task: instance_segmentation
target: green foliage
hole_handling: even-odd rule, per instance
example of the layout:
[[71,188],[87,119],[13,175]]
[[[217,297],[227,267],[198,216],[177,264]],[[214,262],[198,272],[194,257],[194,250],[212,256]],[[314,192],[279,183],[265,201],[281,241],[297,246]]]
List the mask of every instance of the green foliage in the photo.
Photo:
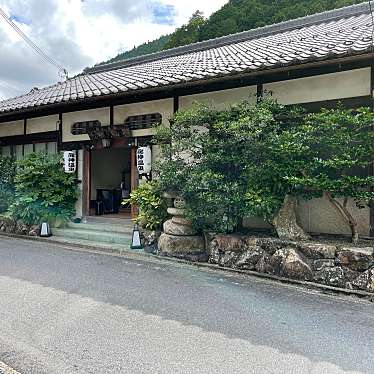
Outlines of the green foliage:
[[187,24],[183,25],[179,28],[173,33],[171,34],[169,39],[163,48],[165,50],[177,47],[182,46],[201,41],[201,30],[206,22],[206,20],[203,15],[200,11],[196,11],[192,16]]
[[0,213],[5,212],[13,200],[14,192],[14,179],[16,170],[15,163],[10,157],[0,156]]
[[[370,191],[374,186],[374,178],[368,175],[366,169],[372,162],[374,154],[374,114],[367,108],[352,111],[343,109],[323,110],[318,113],[306,115],[300,108],[283,106],[272,100],[266,99],[254,105],[244,102],[227,110],[216,111],[204,105],[195,105],[192,109],[175,114],[170,128],[160,127],[156,139],[162,143],[163,158],[157,167],[162,190],[175,190],[186,200],[188,217],[192,220],[196,228],[221,232],[229,232],[238,228],[244,216],[259,216],[271,223],[282,205],[286,195],[295,195],[309,198],[326,195],[353,229],[356,222],[346,207],[348,198],[353,198],[361,208],[374,199],[374,193]],[[346,200],[342,205],[337,201],[340,197]]]
[[75,213],[75,204],[78,194],[77,183],[74,175],[65,173],[62,167],[62,161],[58,155],[51,156],[40,153],[32,153],[23,160],[17,162],[17,173],[15,179],[15,198],[9,210],[12,217],[27,224],[39,224],[43,221],[47,221],[51,222],[56,220],[63,221],[69,220]]
[[167,35],[155,40],[141,45],[127,52],[122,53],[110,60],[103,63],[115,62],[172,48],[239,32],[292,19],[349,5],[361,3],[363,0],[301,0],[297,1],[285,0],[231,0],[219,10],[211,15],[206,21],[203,17],[201,13],[197,12],[193,15],[189,23],[179,28],[172,35]]
[[171,129],[159,128],[158,133],[164,142],[162,147],[164,159],[160,162],[157,172],[163,189],[175,190],[185,198],[187,203],[187,214],[197,229],[224,232],[234,231],[240,226],[243,216],[250,214],[260,215],[266,217],[272,215],[282,202],[285,188],[280,182],[264,186],[261,182],[274,177],[265,167],[261,176],[256,169],[266,161],[270,141],[280,129],[290,124],[283,119],[295,111],[291,108],[286,108],[277,104],[273,101],[266,100],[253,106],[246,102],[233,106],[228,110],[216,111],[204,105],[195,105],[192,109],[177,113],[172,120]]
[[109,60],[99,64],[97,66],[101,65],[116,62],[149,54],[153,53],[158,52],[164,49],[165,45],[170,39],[170,35],[164,35],[159,38],[140,45],[128,51],[119,54],[115,57]]
[[222,36],[252,29],[308,15],[363,2],[360,0],[301,0],[297,1],[285,0],[231,0],[219,10],[211,15],[208,21],[202,28],[201,33],[201,39],[206,40]]
[[136,190],[132,192],[129,199],[124,200],[123,205],[128,203],[136,205],[139,207],[139,213],[137,217],[136,222],[144,228],[151,230],[160,230],[164,221],[167,219],[167,207],[165,199],[162,196],[162,192],[158,181],[153,181],[140,185]]
[[[299,176],[291,175],[287,176],[288,180],[293,184],[301,186],[307,191],[316,191],[320,194],[327,192],[331,193],[333,197],[353,197],[360,206],[374,198],[374,193],[370,192],[370,187],[374,187],[374,177],[368,176],[368,167],[372,164],[374,155],[374,133],[373,129],[374,119],[374,113],[368,108],[362,108],[358,110],[350,110],[339,108],[334,110],[322,110],[321,112],[308,115],[303,126],[293,131],[293,135],[297,140],[297,148],[303,152],[303,158],[298,165],[302,171]],[[289,133],[284,135],[289,137]]]

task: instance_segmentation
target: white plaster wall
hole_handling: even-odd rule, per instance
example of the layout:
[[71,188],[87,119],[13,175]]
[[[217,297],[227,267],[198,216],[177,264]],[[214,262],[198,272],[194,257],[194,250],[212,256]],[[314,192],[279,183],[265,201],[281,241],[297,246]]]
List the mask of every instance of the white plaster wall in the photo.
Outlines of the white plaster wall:
[[[160,113],[162,116],[162,120],[163,124],[168,125],[169,121],[173,114],[173,98],[158,100],[136,103],[120,105],[113,108],[113,119],[115,124],[123,124],[127,117],[131,116],[138,115],[153,113]],[[154,129],[143,129],[132,131],[132,136],[146,136],[153,135],[155,131]]]
[[22,120],[17,120],[19,121],[15,121],[0,123],[0,137],[14,136],[17,135],[23,135],[24,129],[24,121]]
[[[306,231],[313,233],[320,233],[337,234],[350,235],[351,233],[349,226],[330,204],[326,198],[319,198],[306,201],[302,200],[300,201],[298,211],[300,223]],[[347,207],[357,220],[358,224],[358,230],[360,235],[368,236],[369,234],[370,221],[369,208],[358,209],[353,200],[350,200]]]
[[74,112],[64,113],[62,117],[62,138],[63,142],[84,141],[89,139],[88,135],[71,135],[71,127],[73,123],[77,122],[97,120],[100,121],[103,126],[106,126],[110,124],[110,107],[102,108],[80,111]]
[[365,68],[361,69],[353,70],[342,72],[322,75],[313,77],[309,77],[279,82],[264,84],[264,91],[272,91],[272,96],[278,100],[282,104],[290,104],[305,103],[354,97],[370,95],[370,76],[371,72],[370,68]]
[[179,99],[179,109],[186,109],[192,106],[194,102],[206,103],[217,109],[223,109],[227,108],[231,105],[246,100],[254,104],[256,101],[257,86],[248,86],[244,87],[237,88],[211,92],[192,95],[182,96]]
[[59,127],[57,123],[59,119],[59,115],[50,115],[52,116],[47,116],[34,118],[30,119],[27,120],[26,133],[29,134],[52,131],[58,131]]

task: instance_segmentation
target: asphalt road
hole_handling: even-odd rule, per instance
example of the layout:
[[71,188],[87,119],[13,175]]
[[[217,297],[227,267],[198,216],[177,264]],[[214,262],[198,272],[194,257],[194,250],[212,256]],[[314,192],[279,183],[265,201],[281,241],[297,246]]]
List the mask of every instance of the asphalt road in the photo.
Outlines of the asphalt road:
[[353,299],[324,295],[295,287],[246,277],[225,275],[221,272],[204,271],[193,267],[161,261],[150,262],[68,250],[56,245],[4,238],[0,238],[0,360],[24,374],[33,373],[127,373],[131,374],[146,373],[194,373],[246,373],[293,373],[297,374],[374,373],[374,304]]

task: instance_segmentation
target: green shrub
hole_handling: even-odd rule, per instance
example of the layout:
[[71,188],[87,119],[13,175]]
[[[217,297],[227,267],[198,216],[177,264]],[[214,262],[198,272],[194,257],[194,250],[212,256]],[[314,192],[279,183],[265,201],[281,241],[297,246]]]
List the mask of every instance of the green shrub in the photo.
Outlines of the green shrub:
[[15,163],[12,158],[8,157],[0,156],[0,214],[6,211],[13,200],[14,194],[14,180],[16,168]]
[[158,181],[153,181],[140,185],[136,190],[132,192],[129,199],[124,200],[123,204],[130,203],[139,206],[139,214],[135,221],[144,228],[151,230],[160,230],[164,221],[167,219],[167,207],[165,199],[162,196],[162,192]]
[[39,224],[43,221],[53,222],[57,220],[62,222],[67,221],[75,214],[75,205],[78,195],[77,182],[74,174],[69,174],[65,173],[62,167],[62,161],[59,155],[48,155],[41,153],[32,153],[23,160],[17,162],[17,173],[15,179],[15,198],[9,210],[12,217],[27,224]]

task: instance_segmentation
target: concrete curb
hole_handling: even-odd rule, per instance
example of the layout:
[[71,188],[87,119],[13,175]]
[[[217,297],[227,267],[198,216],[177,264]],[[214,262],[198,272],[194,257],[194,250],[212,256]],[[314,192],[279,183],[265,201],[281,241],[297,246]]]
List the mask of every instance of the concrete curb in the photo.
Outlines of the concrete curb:
[[112,249],[95,245],[86,245],[66,242],[53,239],[27,236],[0,232],[0,236],[25,240],[47,243],[65,247],[68,250],[115,256],[136,260],[140,260],[152,262],[161,262],[165,261],[175,263],[188,265],[218,272],[223,272],[244,275],[261,279],[271,280],[276,282],[294,285],[309,289],[318,291],[322,293],[335,294],[350,296],[354,296],[374,303],[374,293],[358,290],[353,290],[325,285],[313,282],[297,280],[248,270],[244,270],[222,267],[214,264],[199,262],[194,262],[182,259],[172,257],[160,256],[148,253],[125,249],[121,250],[117,249]]

